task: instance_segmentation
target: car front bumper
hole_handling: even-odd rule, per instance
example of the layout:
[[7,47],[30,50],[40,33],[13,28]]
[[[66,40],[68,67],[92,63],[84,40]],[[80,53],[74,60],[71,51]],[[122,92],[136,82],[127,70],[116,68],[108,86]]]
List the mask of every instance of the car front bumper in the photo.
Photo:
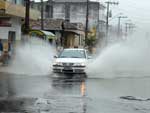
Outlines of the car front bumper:
[[53,72],[56,73],[70,73],[81,74],[85,74],[85,66],[59,66],[53,65]]

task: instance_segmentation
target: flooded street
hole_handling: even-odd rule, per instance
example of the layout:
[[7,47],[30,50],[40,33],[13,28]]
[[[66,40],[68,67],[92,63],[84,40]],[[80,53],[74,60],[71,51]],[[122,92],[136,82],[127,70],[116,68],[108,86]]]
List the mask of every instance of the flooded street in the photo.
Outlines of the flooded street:
[[124,113],[148,113],[150,106],[150,96],[149,98],[150,93],[149,89],[150,83],[150,77],[136,78],[113,78],[109,79],[93,78],[88,78],[77,76],[70,77],[49,75],[45,76],[15,75],[11,74],[1,73],[0,86],[1,91],[0,92],[0,112],[4,112],[35,113],[117,113],[115,112]]
[[88,113],[92,113],[96,112],[103,113],[117,113],[115,112],[124,113],[145,113],[149,112],[150,103],[149,98],[150,91],[149,90],[150,82],[149,84],[150,78],[113,78],[111,79],[92,79],[88,80],[87,84],[88,93],[88,97],[92,99],[91,100],[88,104]]
[[0,113],[150,113],[150,33],[149,29],[150,25],[150,9],[148,1],[115,0],[0,0]]
[[150,63],[148,59],[150,54],[147,49],[149,46],[148,44],[142,45],[140,47],[130,43],[126,42],[127,43],[118,43],[111,46],[107,48],[99,55],[87,65],[86,73],[87,71],[87,78],[83,75],[76,75],[72,76],[68,75],[62,75],[52,74],[51,65],[52,65],[53,57],[56,53],[51,46],[48,46],[45,42],[38,46],[29,44],[25,44],[24,46],[19,46],[16,50],[16,56],[8,66],[1,66],[0,71],[0,112],[5,113],[148,113],[150,110],[150,89],[149,91],[150,84],[149,67]]

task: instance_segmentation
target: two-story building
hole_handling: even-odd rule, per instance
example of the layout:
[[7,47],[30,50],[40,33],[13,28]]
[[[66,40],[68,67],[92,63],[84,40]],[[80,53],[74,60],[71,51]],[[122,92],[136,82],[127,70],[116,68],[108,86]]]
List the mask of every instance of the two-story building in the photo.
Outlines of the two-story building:
[[[84,29],[86,25],[86,18],[87,4],[87,0],[49,0],[45,2],[44,3],[44,10],[45,14],[44,16],[45,18],[62,19],[69,21],[71,23],[82,23],[84,25]],[[93,28],[96,29],[96,32],[99,32],[99,13],[101,9],[101,5],[99,2],[89,1],[89,6],[88,27],[89,31],[93,29]],[[41,3],[39,2],[32,2],[32,7],[38,9],[39,11],[41,7]],[[103,9],[102,10],[103,12]]]
[[[24,20],[25,16],[25,11],[24,0],[1,0],[0,3],[0,39],[7,40],[9,39],[13,41],[17,40],[21,40],[21,31],[22,21]],[[40,12],[36,10],[31,9],[30,12],[30,19],[34,19],[35,20],[39,18],[40,16]]]

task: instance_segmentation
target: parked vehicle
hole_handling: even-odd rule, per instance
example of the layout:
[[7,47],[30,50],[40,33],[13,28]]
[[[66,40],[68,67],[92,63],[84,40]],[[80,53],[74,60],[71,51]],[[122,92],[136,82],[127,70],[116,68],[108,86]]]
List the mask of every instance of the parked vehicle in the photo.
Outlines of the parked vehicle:
[[53,72],[56,73],[84,73],[85,75],[85,70],[87,62],[89,57],[88,58],[87,50],[83,49],[75,48],[68,48],[70,49],[65,49],[61,52],[60,53],[57,57],[56,55],[53,63]]

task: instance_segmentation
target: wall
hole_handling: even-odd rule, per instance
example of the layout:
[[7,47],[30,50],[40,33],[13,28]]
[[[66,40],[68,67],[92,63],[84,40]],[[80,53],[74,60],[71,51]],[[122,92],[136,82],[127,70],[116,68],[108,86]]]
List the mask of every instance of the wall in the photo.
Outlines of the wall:
[[85,27],[86,15],[86,9],[85,5],[79,4],[81,3],[77,3],[75,4],[71,4],[70,9],[70,22],[75,22],[76,23],[77,22],[81,22]]
[[[54,2],[53,8],[54,6],[53,18],[57,19],[58,18],[69,20],[70,20],[71,23],[82,23],[84,26],[85,28],[86,22],[86,17],[87,3],[82,1],[83,2]],[[99,30],[99,8],[100,6],[98,2],[89,2],[89,18],[88,27],[90,31],[94,28],[96,28],[96,32],[100,31]],[[98,35],[96,35],[97,37],[98,39]]]
[[[68,19],[66,17],[70,16],[69,17],[70,22],[73,23],[82,23],[84,26],[85,27],[86,22],[86,18],[87,0],[55,0],[55,2],[53,2],[53,18],[56,19]],[[99,32],[105,32],[105,29],[104,29],[106,17],[105,16],[105,9],[104,5],[99,3],[100,2],[89,2],[89,30],[93,30],[91,29],[96,28],[96,34],[97,38],[100,37]],[[36,8],[40,8],[40,3],[33,3],[33,7]],[[47,2],[45,2],[44,4],[44,8],[46,6]],[[70,10],[65,10],[68,9]]]
[[[69,13],[70,21],[70,22],[75,23],[82,23],[85,27],[86,22],[85,24],[86,20],[86,2],[67,2],[69,3],[65,2],[59,2],[57,3],[58,2],[54,3],[54,8],[53,17],[56,18],[60,18],[65,19],[65,15],[66,13],[65,8],[70,9]],[[91,27],[96,26],[98,25],[99,15],[99,3],[97,2],[90,2],[89,5],[89,28],[93,28]],[[69,4],[69,8],[66,7],[66,4]]]
[[57,3],[58,4],[54,4],[53,9],[54,7],[53,12],[53,18],[56,19],[65,19],[65,4]]
[[[86,14],[87,4],[86,0],[55,0],[55,2],[53,2],[53,18],[56,19],[68,19],[69,17],[70,21],[70,22],[75,23],[82,23],[85,27],[86,18]],[[89,2],[89,29],[92,29],[94,27],[98,28],[99,14],[100,6],[99,2]],[[41,6],[40,2],[33,2],[31,7],[36,9],[40,10],[40,6]],[[45,8],[48,2],[44,2],[44,10],[46,11]],[[46,14],[48,13],[44,13]]]
[[15,31],[16,33],[16,40],[20,40],[21,38],[21,18],[14,17],[12,18],[11,19],[12,26],[10,27],[0,27],[0,39],[8,39],[8,32],[11,31]]
[[20,40],[21,38],[21,18],[13,17],[15,18],[12,18],[13,23],[12,28],[15,32],[16,30],[16,40]]
[[[9,1],[7,0],[7,2],[5,1],[0,1],[0,9],[4,9],[5,10],[5,14],[9,15],[13,16],[12,15],[17,17],[21,17],[24,18],[25,16],[25,7],[18,2],[17,1],[17,5],[13,3],[12,2],[11,0]],[[36,10],[32,9],[30,11],[30,17],[31,19],[35,19],[35,20],[39,18],[40,16],[40,12]]]
[[24,5],[24,0],[6,0],[6,1],[16,4],[20,5]]

